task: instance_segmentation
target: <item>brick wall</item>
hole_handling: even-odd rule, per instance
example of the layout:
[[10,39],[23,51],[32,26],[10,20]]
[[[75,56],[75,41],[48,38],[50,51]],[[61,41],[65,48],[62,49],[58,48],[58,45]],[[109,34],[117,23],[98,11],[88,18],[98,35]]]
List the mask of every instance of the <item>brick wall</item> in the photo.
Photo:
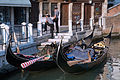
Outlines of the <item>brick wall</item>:
[[112,26],[113,24],[113,32],[116,33],[120,33],[120,14],[118,14],[118,15],[110,17],[106,17],[106,29],[102,32],[107,33],[109,33],[110,29]]

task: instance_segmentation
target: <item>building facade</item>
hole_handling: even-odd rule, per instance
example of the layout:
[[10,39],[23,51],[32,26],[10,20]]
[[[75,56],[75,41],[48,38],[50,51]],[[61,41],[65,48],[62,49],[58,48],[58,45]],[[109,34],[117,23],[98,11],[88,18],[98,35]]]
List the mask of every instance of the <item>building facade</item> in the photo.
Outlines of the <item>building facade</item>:
[[8,25],[21,25],[22,22],[27,22],[28,24],[29,20],[29,7],[31,7],[31,4],[29,0],[0,0],[0,23],[4,23]]
[[76,24],[76,15],[79,21],[80,21],[82,26],[84,27],[88,26],[90,28],[91,28],[90,26],[94,26],[92,25],[97,24],[101,26],[104,26],[104,22],[105,22],[103,18],[107,15],[107,0],[29,0],[10,0],[1,0],[0,3],[0,23],[4,23],[10,25],[19,25],[23,22],[29,23],[29,22],[33,24],[35,26],[37,26],[37,23],[45,22],[45,13],[50,14],[50,17],[53,17],[54,15],[54,6],[58,6],[58,9],[60,13],[59,18],[59,26],[67,26],[71,27]]
[[106,20],[106,31],[105,29],[104,33],[108,33],[109,29],[113,26],[114,27],[112,32],[115,33],[119,34],[120,32],[120,21],[119,23],[120,17],[120,3],[117,4],[109,8],[108,9],[107,13],[108,11],[107,15]]
[[60,13],[59,18],[59,26],[68,26],[70,27],[76,24],[75,21],[76,23],[76,15],[79,21],[80,20],[83,25],[83,29],[85,26],[85,25],[89,25],[90,28],[91,28],[90,26],[94,26],[92,25],[97,24],[101,26],[104,26],[104,22],[105,22],[103,18],[106,16],[107,16],[107,0],[37,0],[39,3],[39,21],[37,22],[44,22],[45,20],[45,16],[46,12],[48,15],[49,13],[52,18],[54,15],[54,6],[57,6]]

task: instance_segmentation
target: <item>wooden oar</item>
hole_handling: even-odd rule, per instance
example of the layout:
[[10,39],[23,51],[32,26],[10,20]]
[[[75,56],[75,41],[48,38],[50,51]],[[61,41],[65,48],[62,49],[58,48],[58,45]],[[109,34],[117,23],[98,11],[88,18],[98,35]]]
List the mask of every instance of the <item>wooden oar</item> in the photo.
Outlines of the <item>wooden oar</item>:
[[60,48],[62,44],[63,36],[61,36],[61,42],[60,40],[59,45],[57,51],[57,57],[60,50]]
[[86,60],[81,60],[71,61],[67,61],[67,64],[70,66],[72,66],[79,63],[80,62],[87,63],[91,62],[90,50],[89,52],[88,50],[88,59]]
[[20,53],[20,50],[18,44],[16,35],[14,30],[14,26],[13,28],[12,26],[13,36],[17,49],[17,53]]
[[46,55],[39,57],[35,59],[27,61],[28,62],[21,63],[21,66],[23,69],[31,65],[36,62],[40,59],[44,58]]
[[80,62],[84,62],[84,60],[77,60],[75,61],[67,61],[67,64],[70,66],[72,66],[79,63]]
[[13,36],[17,49],[17,53],[20,53],[20,51],[17,40],[15,33],[16,32],[13,32]]

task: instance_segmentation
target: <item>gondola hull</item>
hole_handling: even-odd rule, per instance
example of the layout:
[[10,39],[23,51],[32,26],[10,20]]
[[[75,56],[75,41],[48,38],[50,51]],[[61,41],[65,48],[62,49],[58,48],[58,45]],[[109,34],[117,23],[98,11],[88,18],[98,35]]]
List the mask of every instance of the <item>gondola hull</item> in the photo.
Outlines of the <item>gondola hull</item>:
[[[101,63],[105,60],[107,56],[108,48],[107,48],[103,51],[105,51],[104,54],[105,55],[103,55],[97,60],[89,63],[79,64],[79,63],[72,66],[69,66],[65,58],[64,59],[64,55],[61,54],[63,53],[59,53],[57,56],[60,56],[58,57],[57,58],[56,62],[58,66],[63,72],[72,73],[76,74],[79,73],[90,70],[90,69],[95,67],[99,65],[101,64],[99,63]],[[61,52],[61,48],[60,51]],[[63,49],[62,48],[62,50],[63,50]]]
[[[9,44],[7,48],[6,57],[8,63],[20,69],[23,69],[22,66],[21,68],[21,64],[30,60],[31,59],[23,58],[18,56],[12,52],[10,44]],[[49,69],[55,67],[56,67],[56,62],[55,64],[54,60],[46,60],[42,61],[38,60],[38,61],[31,65],[25,68],[24,69],[25,70],[33,71],[37,71]]]

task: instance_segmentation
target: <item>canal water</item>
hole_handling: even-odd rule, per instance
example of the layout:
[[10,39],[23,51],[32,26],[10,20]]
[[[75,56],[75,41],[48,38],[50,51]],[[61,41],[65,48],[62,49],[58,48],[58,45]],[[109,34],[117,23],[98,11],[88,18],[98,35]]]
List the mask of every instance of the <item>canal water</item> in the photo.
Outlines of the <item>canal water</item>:
[[24,72],[24,74],[20,71],[16,71],[7,75],[4,77],[0,78],[0,80],[120,80],[120,39],[115,39],[111,41],[110,47],[108,55],[107,61],[102,64],[96,68],[84,73],[82,73],[78,75],[68,74],[64,73],[58,68],[51,69],[46,71],[38,72]]

